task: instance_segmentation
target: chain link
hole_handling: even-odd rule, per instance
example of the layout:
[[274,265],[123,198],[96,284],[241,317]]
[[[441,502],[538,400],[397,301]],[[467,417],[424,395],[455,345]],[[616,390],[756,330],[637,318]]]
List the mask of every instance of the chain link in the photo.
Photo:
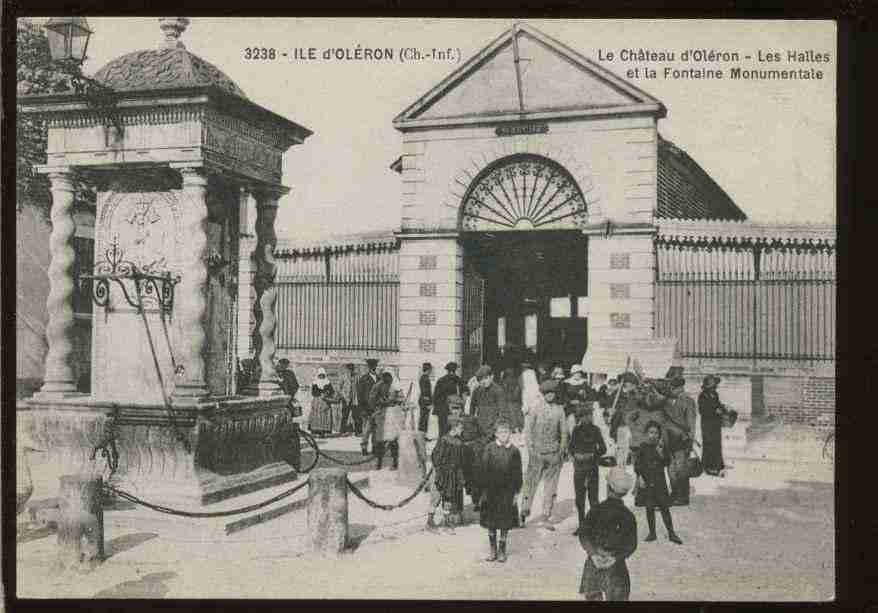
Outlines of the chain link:
[[347,485],[353,494],[358,498],[371,507],[387,511],[395,510],[404,506],[413,500],[424,488],[430,480],[433,473],[432,467],[430,470],[412,494],[395,504],[382,504],[371,500],[365,496],[359,488],[346,478]]

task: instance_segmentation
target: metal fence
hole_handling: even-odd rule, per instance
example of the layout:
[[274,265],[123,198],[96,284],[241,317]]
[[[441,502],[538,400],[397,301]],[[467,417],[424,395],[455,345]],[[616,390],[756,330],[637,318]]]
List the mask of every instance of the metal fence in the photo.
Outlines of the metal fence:
[[277,310],[278,320],[276,339],[278,349],[323,350],[358,350],[397,351],[399,345],[398,330],[399,294],[398,252],[394,249],[384,249],[296,255],[278,258],[279,274],[276,281],[278,290]]
[[657,243],[658,279],[656,287],[656,335],[662,337],[676,337],[683,357],[712,358],[743,358],[804,361],[833,360],[835,356],[836,302],[835,252],[829,247],[811,248],[749,246],[721,247]]

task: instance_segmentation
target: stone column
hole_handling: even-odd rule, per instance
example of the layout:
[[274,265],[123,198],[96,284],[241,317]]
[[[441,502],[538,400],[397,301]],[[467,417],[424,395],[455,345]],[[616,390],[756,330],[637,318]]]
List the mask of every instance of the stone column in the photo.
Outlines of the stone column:
[[48,350],[45,365],[44,383],[37,397],[43,399],[62,396],[76,391],[74,373],[70,363],[74,317],[72,303],[73,287],[72,270],[75,256],[72,244],[75,231],[75,224],[72,213],[74,200],[73,176],[69,169],[61,169],[49,173],[52,194],[50,250],[50,262],[48,270],[50,289],[47,301],[48,318],[47,333]]
[[276,350],[275,334],[277,326],[276,308],[277,290],[275,283],[277,268],[274,256],[277,240],[274,224],[277,212],[279,193],[267,191],[257,194],[257,216],[256,225],[257,241],[254,257],[257,269],[254,280],[258,305],[258,317],[257,321],[258,337],[256,344],[258,348],[258,358],[261,370],[261,376],[258,386],[259,395],[276,395],[282,393],[274,362]]
[[184,167],[179,169],[183,179],[184,204],[182,213],[183,221],[184,251],[181,255],[181,279],[175,294],[175,307],[183,333],[179,350],[178,363],[185,369],[178,378],[174,395],[175,402],[196,403],[209,395],[205,377],[206,322],[207,302],[207,271],[205,259],[207,250],[207,239],[206,226],[208,213],[206,199],[207,179],[201,168]]

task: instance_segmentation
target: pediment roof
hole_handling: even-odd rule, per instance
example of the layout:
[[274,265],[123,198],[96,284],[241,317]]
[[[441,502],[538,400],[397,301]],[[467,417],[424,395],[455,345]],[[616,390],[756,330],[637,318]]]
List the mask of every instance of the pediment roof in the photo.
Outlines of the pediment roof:
[[532,27],[522,24],[515,24],[396,117],[393,124],[398,128],[505,120],[543,119],[593,115],[644,113],[662,117],[666,114],[665,106],[658,100],[562,43]]

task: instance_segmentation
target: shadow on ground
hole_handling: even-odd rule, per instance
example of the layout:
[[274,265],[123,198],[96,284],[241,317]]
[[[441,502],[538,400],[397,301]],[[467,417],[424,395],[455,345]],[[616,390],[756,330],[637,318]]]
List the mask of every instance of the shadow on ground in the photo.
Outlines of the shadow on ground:
[[27,524],[22,526],[17,526],[16,541],[17,543],[21,544],[47,537],[57,532],[56,526],[50,525],[46,525],[42,526],[38,525]]
[[106,543],[105,548],[105,560],[115,555],[138,546],[145,542],[157,537],[158,533],[146,532],[128,534],[115,538]]
[[94,594],[93,598],[102,599],[153,598],[162,598],[168,593],[169,589],[166,582],[176,577],[177,573],[168,571],[157,573],[150,573],[137,580],[123,582],[112,587]]
[[346,549],[349,552],[355,552],[365,539],[375,530],[376,526],[371,524],[350,524]]

